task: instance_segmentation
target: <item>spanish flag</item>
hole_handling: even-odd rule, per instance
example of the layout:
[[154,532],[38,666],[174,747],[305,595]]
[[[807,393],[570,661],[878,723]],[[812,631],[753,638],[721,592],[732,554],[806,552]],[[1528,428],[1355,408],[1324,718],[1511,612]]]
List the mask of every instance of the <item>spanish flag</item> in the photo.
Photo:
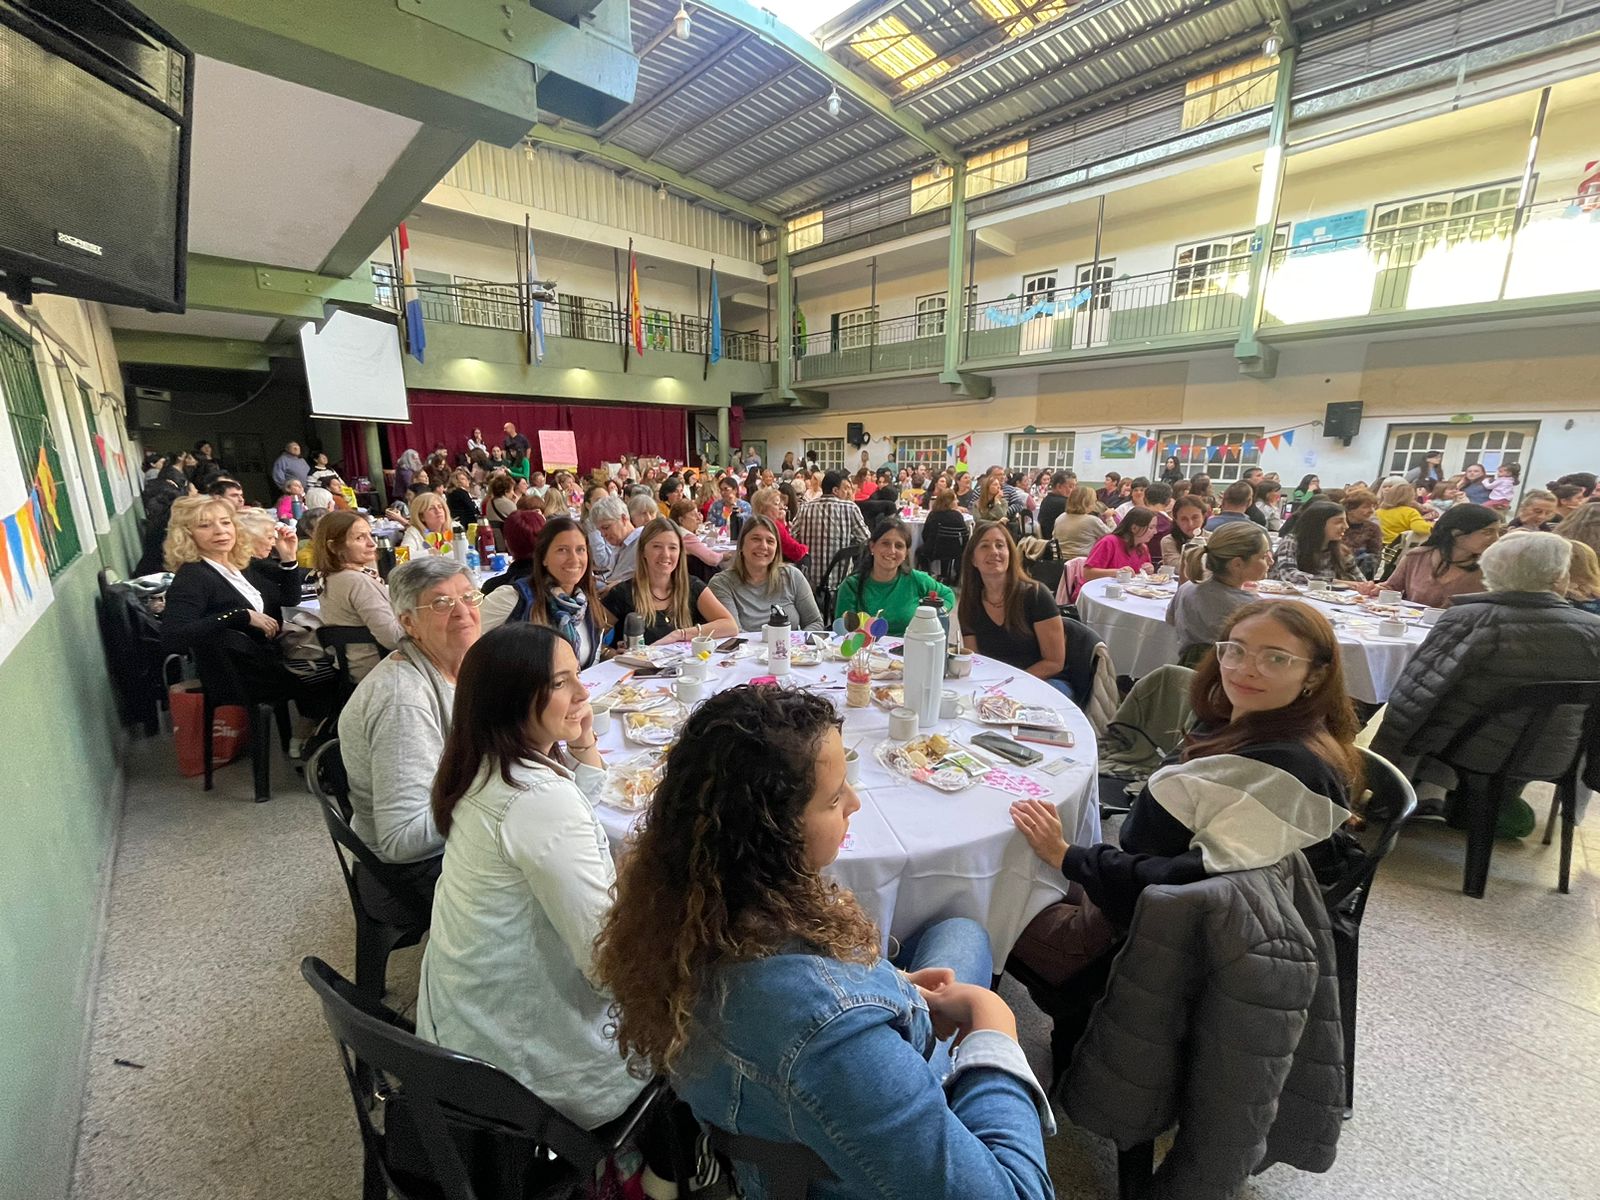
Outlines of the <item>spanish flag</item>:
[[636,353],[642,355],[645,349],[644,338],[644,319],[639,287],[637,260],[630,238],[629,247],[629,335]]

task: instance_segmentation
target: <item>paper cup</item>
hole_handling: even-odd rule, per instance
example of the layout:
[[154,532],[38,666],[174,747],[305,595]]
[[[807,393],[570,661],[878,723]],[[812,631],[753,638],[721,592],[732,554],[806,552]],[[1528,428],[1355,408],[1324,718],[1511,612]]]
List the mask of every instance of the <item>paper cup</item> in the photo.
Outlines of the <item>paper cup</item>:
[[706,685],[704,680],[680,676],[673,684],[673,691],[677,699],[684,704],[696,704],[704,697]]
[[861,759],[857,751],[850,749],[845,749],[846,777],[848,782],[853,785],[859,783],[861,776]]
[[608,732],[611,726],[611,711],[609,705],[601,704],[592,705],[592,730],[597,737],[602,736]]
[[909,741],[918,735],[918,713],[909,707],[897,707],[890,712],[889,723],[889,736],[891,740],[902,742]]

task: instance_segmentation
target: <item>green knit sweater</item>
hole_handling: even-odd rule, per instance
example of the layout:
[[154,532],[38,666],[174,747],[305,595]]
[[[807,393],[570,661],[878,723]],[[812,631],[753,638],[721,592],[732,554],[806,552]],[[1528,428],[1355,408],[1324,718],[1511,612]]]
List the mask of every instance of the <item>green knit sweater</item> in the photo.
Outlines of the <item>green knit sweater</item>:
[[931,591],[942,597],[946,614],[953,611],[955,602],[954,591],[919,569],[898,576],[891,583],[877,583],[868,574],[862,587],[862,576],[852,573],[840,586],[835,605],[835,618],[851,611],[863,611],[875,615],[881,610],[887,622],[889,635],[898,637],[903,635],[917,608]]

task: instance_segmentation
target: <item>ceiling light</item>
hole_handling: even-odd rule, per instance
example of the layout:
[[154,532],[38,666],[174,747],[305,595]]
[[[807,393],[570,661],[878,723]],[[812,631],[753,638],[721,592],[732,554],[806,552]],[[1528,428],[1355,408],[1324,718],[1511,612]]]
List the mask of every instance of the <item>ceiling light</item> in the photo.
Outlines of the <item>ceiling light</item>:
[[835,86],[830,92],[825,103],[827,112],[830,117],[838,117],[841,107],[841,98]]
[[1270,34],[1265,40],[1262,47],[1264,55],[1268,57],[1276,57],[1281,47],[1281,42],[1276,34]]
[[535,159],[535,153],[534,144],[526,139],[523,143],[524,156],[527,160],[531,161]]
[[664,182],[659,184],[656,194],[658,201],[666,201],[668,197],[668,190],[667,186]]
[[688,40],[691,34],[692,24],[691,18],[684,4],[680,3],[679,8],[673,20],[673,32],[675,37],[680,40]]

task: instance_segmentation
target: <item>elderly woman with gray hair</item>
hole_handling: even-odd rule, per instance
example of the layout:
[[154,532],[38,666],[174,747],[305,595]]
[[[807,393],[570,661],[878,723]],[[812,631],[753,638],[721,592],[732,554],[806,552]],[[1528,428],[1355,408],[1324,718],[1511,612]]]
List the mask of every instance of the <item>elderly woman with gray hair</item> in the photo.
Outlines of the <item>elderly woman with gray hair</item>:
[[[1572,546],[1552,533],[1512,531],[1484,550],[1479,560],[1486,592],[1456,596],[1405,669],[1389,700],[1371,748],[1432,788],[1435,798],[1456,780],[1429,757],[1448,753],[1452,762],[1471,771],[1491,772],[1502,765],[1527,724],[1525,713],[1489,723],[1469,745],[1454,746],[1460,732],[1482,712],[1494,710],[1510,690],[1522,684],[1558,680],[1600,680],[1600,616],[1580,611],[1566,600]],[[1554,720],[1549,731],[1553,739],[1571,736],[1575,731]],[[1431,798],[1419,786],[1419,797],[1426,806]],[[1531,829],[1531,814],[1522,822]]]
[[[468,571],[450,556],[425,556],[396,567],[387,579],[390,601],[405,637],[361,682],[339,716],[339,739],[348,777],[352,829],[383,861],[397,865],[423,898],[429,900],[440,870],[444,841],[435,824],[430,804],[433,781],[449,728],[458,673],[465,654],[479,638],[481,594]],[[375,912],[384,909],[386,897],[370,896]]]

